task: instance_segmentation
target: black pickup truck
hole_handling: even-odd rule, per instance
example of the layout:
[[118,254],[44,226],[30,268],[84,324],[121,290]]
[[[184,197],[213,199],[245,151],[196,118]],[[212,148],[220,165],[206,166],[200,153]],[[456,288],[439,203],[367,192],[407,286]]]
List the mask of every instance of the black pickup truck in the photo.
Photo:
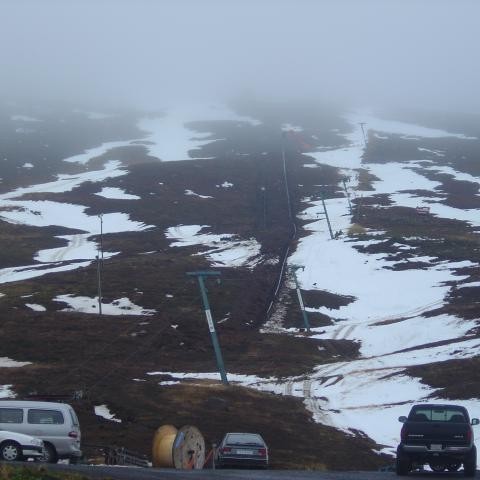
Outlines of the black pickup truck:
[[396,471],[397,475],[407,475],[411,470],[422,469],[427,463],[434,472],[451,471],[458,471],[463,463],[464,475],[468,477],[474,477],[476,472],[476,450],[472,426],[479,424],[479,420],[475,418],[470,421],[468,412],[465,407],[454,405],[420,404],[412,407],[408,417],[399,417],[399,421],[403,423],[401,431],[401,442],[397,448]]

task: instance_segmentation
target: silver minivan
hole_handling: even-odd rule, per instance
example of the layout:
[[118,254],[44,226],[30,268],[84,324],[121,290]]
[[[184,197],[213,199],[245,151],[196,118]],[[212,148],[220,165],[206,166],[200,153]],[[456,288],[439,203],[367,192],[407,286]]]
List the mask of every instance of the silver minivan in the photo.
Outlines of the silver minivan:
[[49,402],[14,400],[0,400],[0,430],[6,430],[26,434],[39,438],[44,441],[45,452],[42,461],[54,463],[61,459],[78,460],[82,455],[80,446],[81,434],[78,418],[73,408],[69,404]]

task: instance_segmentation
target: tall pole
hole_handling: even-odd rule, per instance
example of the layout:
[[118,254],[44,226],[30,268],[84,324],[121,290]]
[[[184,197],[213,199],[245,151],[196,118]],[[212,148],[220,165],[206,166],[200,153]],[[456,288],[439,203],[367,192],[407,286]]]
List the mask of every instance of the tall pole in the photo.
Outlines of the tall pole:
[[103,214],[99,214],[98,216],[100,220],[100,254],[102,263],[102,267],[103,265],[103,225]]
[[223,384],[228,385],[228,381],[221,351],[214,323],[211,312],[203,277],[210,276],[220,276],[220,272],[210,271],[200,271],[198,272],[187,272],[187,275],[197,277],[203,302],[205,314],[216,358],[217,365]]
[[98,312],[101,317],[102,314],[102,297],[101,276],[101,261],[98,255],[96,256],[97,264],[97,273],[98,293]]
[[324,210],[325,215],[327,222],[330,235],[331,239],[333,239],[334,238],[331,226],[330,221],[324,199],[323,191],[321,194],[321,198]]
[[100,253],[97,257],[97,266],[98,288],[98,305],[99,315],[102,315],[102,288],[103,266],[104,255],[103,250],[103,214],[99,214],[98,216],[100,220]]
[[282,130],[282,146],[281,144],[282,152],[282,158],[284,178],[285,188],[287,200],[288,208],[288,212],[289,218],[293,223],[293,218],[291,202],[290,197],[290,193],[288,187],[288,181],[286,161],[286,132]]
[[300,268],[304,269],[304,267],[294,266],[292,266],[292,271],[295,282],[297,295],[300,307],[302,314],[304,324],[306,329],[309,334],[310,332],[310,326],[307,313],[305,308],[303,299],[298,280],[296,273],[296,271]]
[[365,148],[367,145],[367,141],[365,132],[364,127],[366,124],[365,122],[361,122],[358,124],[360,124],[362,131],[364,142]]
[[265,231],[266,227],[266,188],[267,187],[263,186],[261,188],[262,195],[263,209],[263,228]]
[[352,209],[349,192],[348,192],[346,184],[346,181],[344,177],[342,180],[348,203],[350,215],[352,215]]

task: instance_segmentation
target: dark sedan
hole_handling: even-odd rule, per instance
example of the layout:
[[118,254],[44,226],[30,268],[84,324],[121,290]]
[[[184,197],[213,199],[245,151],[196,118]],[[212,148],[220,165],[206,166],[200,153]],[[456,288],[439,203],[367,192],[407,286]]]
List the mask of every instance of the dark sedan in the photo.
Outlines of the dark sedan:
[[268,448],[264,440],[259,434],[251,433],[227,433],[217,449],[215,457],[215,464],[217,468],[238,466],[241,467],[267,468],[269,460]]

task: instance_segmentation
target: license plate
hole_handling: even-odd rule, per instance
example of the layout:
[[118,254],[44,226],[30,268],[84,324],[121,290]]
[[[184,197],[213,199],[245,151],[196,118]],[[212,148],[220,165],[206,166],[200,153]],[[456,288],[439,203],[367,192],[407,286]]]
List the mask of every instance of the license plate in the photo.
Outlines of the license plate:
[[442,445],[440,444],[431,444],[431,450],[438,451],[442,450]]
[[253,455],[253,450],[239,449],[237,449],[236,453],[242,455]]

